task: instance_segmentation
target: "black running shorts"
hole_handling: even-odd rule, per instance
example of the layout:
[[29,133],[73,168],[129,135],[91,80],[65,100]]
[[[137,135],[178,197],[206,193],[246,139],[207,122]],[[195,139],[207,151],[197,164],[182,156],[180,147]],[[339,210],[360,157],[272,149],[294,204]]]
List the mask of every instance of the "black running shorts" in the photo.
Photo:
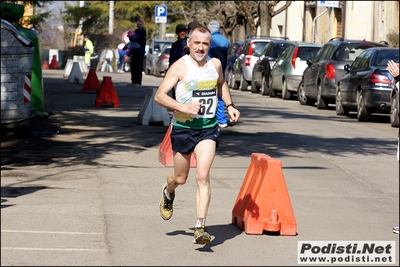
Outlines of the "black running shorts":
[[191,154],[194,150],[195,146],[201,141],[207,139],[216,141],[216,148],[219,144],[218,139],[220,131],[219,127],[218,125],[214,126],[216,127],[199,130],[188,129],[175,126],[172,127],[171,138],[172,150],[178,152],[182,154]]

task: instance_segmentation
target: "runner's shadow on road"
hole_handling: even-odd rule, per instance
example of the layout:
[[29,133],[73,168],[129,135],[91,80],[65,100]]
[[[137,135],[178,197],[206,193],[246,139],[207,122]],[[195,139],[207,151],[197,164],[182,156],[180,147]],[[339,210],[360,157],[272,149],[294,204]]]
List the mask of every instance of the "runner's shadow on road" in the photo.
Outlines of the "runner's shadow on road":
[[[203,246],[201,244],[196,250],[203,252],[214,252],[211,247],[217,246],[222,244],[226,241],[232,239],[237,236],[243,233],[243,231],[233,224],[226,225],[213,225],[207,226],[207,232],[213,237],[210,243]],[[170,236],[179,235],[184,235],[193,236],[194,228],[190,228],[190,231],[179,230],[172,232],[166,234]]]

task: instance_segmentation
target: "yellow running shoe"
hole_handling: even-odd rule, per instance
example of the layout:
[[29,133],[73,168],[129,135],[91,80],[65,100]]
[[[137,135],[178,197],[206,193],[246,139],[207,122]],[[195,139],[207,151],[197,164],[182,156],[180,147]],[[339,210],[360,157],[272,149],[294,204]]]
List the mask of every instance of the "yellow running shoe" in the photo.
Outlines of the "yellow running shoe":
[[201,226],[201,228],[195,228],[194,233],[194,238],[193,243],[196,244],[207,244],[211,242],[211,237],[206,231],[206,230],[205,226]]
[[159,206],[160,213],[161,217],[165,220],[169,220],[172,216],[173,212],[173,199],[174,201],[175,193],[171,198],[171,200],[167,198],[167,197],[165,194],[165,190],[167,187],[167,183],[165,183],[162,190],[162,195],[161,200]]

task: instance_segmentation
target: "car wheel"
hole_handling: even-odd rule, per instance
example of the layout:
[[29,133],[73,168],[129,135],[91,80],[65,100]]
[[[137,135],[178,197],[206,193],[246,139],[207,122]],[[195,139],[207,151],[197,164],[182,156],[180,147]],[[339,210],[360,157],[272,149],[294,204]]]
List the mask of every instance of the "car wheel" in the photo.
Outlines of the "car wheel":
[[254,93],[259,93],[259,87],[257,87],[254,79],[254,74],[251,81],[251,92]]
[[239,89],[242,91],[247,91],[248,83],[245,79],[243,74],[241,74],[240,77],[240,82]]
[[239,82],[236,81],[236,76],[234,73],[232,76],[232,89],[234,90],[238,90],[239,88]]
[[299,84],[297,90],[297,98],[300,104],[302,105],[306,105],[307,101],[307,99],[305,95],[304,86],[304,80],[302,79]]
[[229,88],[232,88],[233,86],[234,79],[232,70],[229,70],[228,75],[228,81],[227,83]]
[[276,94],[272,85],[272,76],[269,76],[269,96],[272,97],[276,97]]
[[390,118],[391,126],[394,127],[399,127],[400,125],[399,113],[397,100],[396,98],[396,94],[392,96],[391,101]]
[[357,117],[358,121],[369,121],[371,113],[370,115],[370,113],[366,107],[364,101],[361,90],[360,92],[359,90],[357,93]]
[[283,87],[282,92],[282,99],[285,100],[289,100],[291,97],[291,93],[287,88],[287,83],[285,79],[283,82],[282,89]]
[[264,95],[269,95],[269,90],[268,83],[265,79],[265,77],[263,74],[261,85],[261,94]]
[[239,87],[240,91],[247,91],[247,86],[249,85],[248,82],[244,79],[243,72],[240,76],[240,82]]
[[238,90],[239,88],[239,83],[235,81],[232,88],[234,90]]
[[316,100],[317,108],[318,109],[326,109],[327,107],[327,106],[323,98],[322,97],[322,88],[321,84],[318,84],[317,97],[317,102]]
[[335,103],[336,114],[339,115],[348,115],[349,111],[347,108],[342,105],[341,100],[341,96],[340,87],[338,87],[336,92]]

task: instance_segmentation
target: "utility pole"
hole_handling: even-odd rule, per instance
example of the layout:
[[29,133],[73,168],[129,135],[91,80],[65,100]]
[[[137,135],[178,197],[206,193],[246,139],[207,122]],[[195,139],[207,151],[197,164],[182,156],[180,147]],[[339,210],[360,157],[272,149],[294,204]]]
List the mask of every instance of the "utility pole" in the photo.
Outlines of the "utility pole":
[[[76,29],[75,34],[73,45],[74,47],[78,44],[79,45],[83,45],[82,31],[83,27],[83,18],[80,18],[79,23],[78,29]],[[80,3],[80,7],[83,7],[84,5],[84,1],[79,1]]]
[[109,3],[109,34],[111,35],[113,34],[114,22],[114,1],[109,1],[110,5]]
[[[159,37],[162,41],[163,40],[165,39],[166,31],[166,23],[160,23],[160,32]],[[165,5],[165,1],[162,1],[162,5],[164,6]]]

